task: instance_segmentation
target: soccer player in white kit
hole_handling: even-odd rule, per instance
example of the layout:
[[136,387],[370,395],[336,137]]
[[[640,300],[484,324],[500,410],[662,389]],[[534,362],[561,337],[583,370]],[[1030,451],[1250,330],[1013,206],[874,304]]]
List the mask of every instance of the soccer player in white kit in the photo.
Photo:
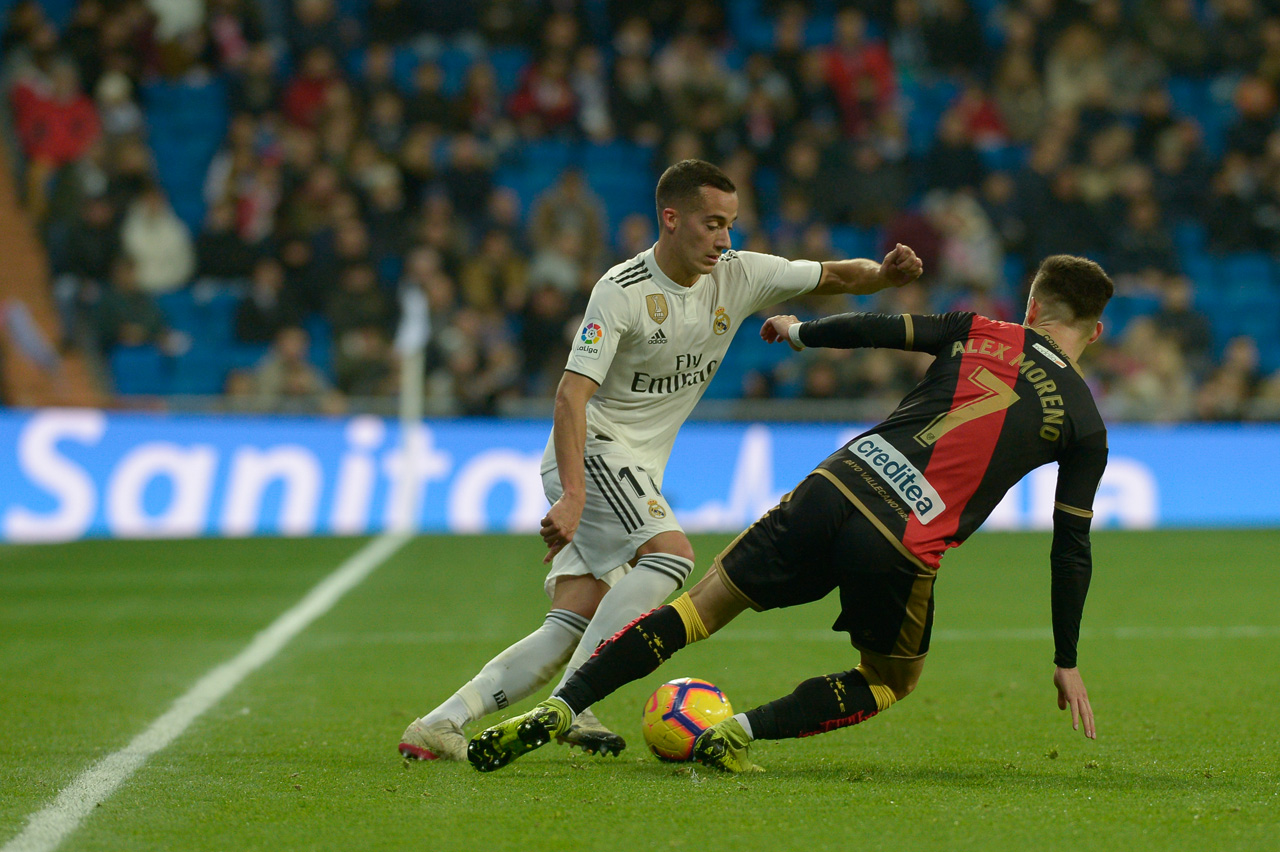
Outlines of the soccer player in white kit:
[[[661,491],[665,466],[677,433],[716,372],[738,327],[758,310],[803,294],[867,294],[916,280],[923,267],[911,248],[898,244],[881,263],[859,259],[820,263],[730,249],[730,230],[737,216],[738,198],[733,183],[716,165],[688,159],[666,169],[655,190],[661,232],[655,246],[610,269],[595,285],[556,394],[553,427],[541,466],[544,488],[552,506],[540,524],[551,567],[544,587],[553,604],[542,626],[488,662],[478,675],[437,708],[408,725],[398,749],[406,758],[466,760],[468,743],[461,727],[534,693],[567,663],[565,679],[591,656],[598,644],[661,603],[686,580],[693,568],[693,548]],[[592,752],[618,754],[626,743],[586,712],[562,739]]]

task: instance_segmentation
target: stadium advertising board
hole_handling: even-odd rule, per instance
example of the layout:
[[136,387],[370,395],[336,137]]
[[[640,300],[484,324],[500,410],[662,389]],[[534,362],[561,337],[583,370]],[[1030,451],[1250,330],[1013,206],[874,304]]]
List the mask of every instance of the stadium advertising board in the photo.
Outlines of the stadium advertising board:
[[[405,460],[397,422],[371,417],[349,419],[163,416],[79,410],[0,412],[0,539],[10,542],[60,541],[89,537],[153,537],[360,534],[401,527],[443,532],[534,531],[546,508],[538,467],[550,423],[527,421],[432,421],[418,427],[418,464]],[[1095,504],[1096,524],[1103,527],[1209,526],[1214,527],[1280,525],[1280,493],[1268,488],[1215,485],[1280,481],[1280,426],[1185,426],[1169,427],[1116,426],[1110,432],[1111,460]],[[860,430],[836,425],[691,423],[683,427],[662,488],[689,531],[738,531],[752,522],[826,455]],[[1039,529],[1050,525],[1056,472],[1052,466],[1037,470],[1014,489],[989,520],[986,529]]]

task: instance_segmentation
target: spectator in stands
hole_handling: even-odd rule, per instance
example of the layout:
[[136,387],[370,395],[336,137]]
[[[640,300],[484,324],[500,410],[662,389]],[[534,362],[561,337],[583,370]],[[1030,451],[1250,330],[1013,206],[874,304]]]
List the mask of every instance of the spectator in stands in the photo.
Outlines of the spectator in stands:
[[322,49],[331,57],[343,55],[353,44],[358,33],[358,27],[352,20],[342,18],[335,0],[293,0],[293,19],[290,23],[288,38],[291,51],[296,58],[307,55],[316,48]]
[[1258,199],[1257,181],[1248,157],[1243,152],[1228,152],[1222,161],[1220,169],[1212,179],[1207,206],[1207,226],[1209,248],[1219,252],[1246,251],[1257,244],[1253,213],[1255,203]]
[[272,412],[319,412],[339,415],[345,408],[345,400],[332,387],[321,371],[309,361],[310,336],[305,329],[292,325],[279,331],[268,354],[255,368],[253,374],[255,400],[253,405],[257,410]]
[[332,331],[336,347],[341,350],[346,333],[372,326],[390,332],[394,325],[395,309],[390,299],[378,284],[375,270],[370,263],[357,262],[346,266],[339,275],[338,289],[328,297],[326,312]]
[[622,137],[642,145],[655,145],[662,136],[662,125],[667,118],[661,92],[654,80],[647,58],[641,55],[623,55],[616,58],[613,66],[612,83],[609,89],[611,114],[615,130]]
[[925,159],[923,171],[924,187],[929,189],[952,190],[979,187],[985,174],[985,167],[975,147],[967,126],[965,114],[956,110],[948,110],[940,120],[936,139]]
[[285,271],[280,261],[273,257],[263,257],[253,265],[249,291],[243,296],[237,307],[234,320],[234,338],[243,343],[271,343],[283,328],[302,324],[302,312],[285,286]]
[[135,261],[126,256],[120,256],[112,264],[110,285],[103,294],[94,314],[92,331],[101,352],[108,353],[117,346],[136,347],[150,344],[175,353],[182,349],[184,342],[180,336],[171,332],[163,315],[152,295],[141,286]]
[[426,29],[423,16],[416,14],[411,4],[405,0],[372,0],[367,11],[366,35],[369,40],[389,45],[409,42]]
[[525,282],[527,265],[517,252],[510,233],[495,229],[487,232],[481,241],[476,252],[464,265],[460,278],[460,291],[464,304],[483,313],[510,311],[521,303]]
[[1067,28],[1053,45],[1045,63],[1045,91],[1050,110],[1069,111],[1081,107],[1091,91],[1110,90],[1103,44],[1096,31],[1086,23],[1077,23]]
[[1252,158],[1260,157],[1265,152],[1268,138],[1276,128],[1277,97],[1272,85],[1257,77],[1248,77],[1240,81],[1235,90],[1234,101],[1237,113],[1236,121],[1227,129],[1226,143],[1229,150],[1241,152]]
[[122,249],[136,264],[137,280],[141,289],[154,294],[169,292],[188,284],[195,271],[195,251],[187,225],[174,213],[163,190],[156,182],[147,186],[127,210],[121,228]]
[[1216,0],[1209,4],[1215,14],[1212,29],[1212,65],[1216,71],[1236,71],[1255,68],[1262,54],[1262,45],[1259,36],[1261,21],[1253,0]]
[[896,91],[892,60],[884,43],[867,36],[866,19],[862,11],[854,7],[848,7],[837,12],[835,22],[835,40],[825,53],[825,76],[840,108],[844,133],[848,136],[859,137],[875,124],[880,113],[890,108]]
[[235,204],[228,200],[216,202],[208,208],[205,226],[196,240],[196,277],[231,280],[248,278],[258,257],[258,252],[241,237],[237,229]]
[[982,77],[986,75],[986,51],[974,48],[984,42],[981,24],[977,13],[971,4],[965,0],[940,0],[932,6],[933,13],[928,17],[924,32],[931,66],[940,72],[961,77]]
[[1173,339],[1160,335],[1149,317],[1140,317],[1130,322],[1121,345],[1128,364],[1115,391],[1114,404],[1120,404],[1120,414],[1127,419],[1163,421],[1174,421],[1187,418],[1191,413],[1194,394],[1194,386],[1178,345]]
[[1155,200],[1149,196],[1142,196],[1132,201],[1129,206],[1124,226],[1114,233],[1110,256],[1109,267],[1113,276],[1139,275],[1150,270],[1155,270],[1168,275],[1175,275],[1179,270],[1179,264],[1171,236],[1163,224],[1159,207]]
[[579,103],[570,78],[571,69],[569,56],[562,52],[548,52],[526,68],[519,87],[507,104],[507,111],[516,121],[525,137],[536,138],[570,128],[577,117]]
[[145,132],[145,119],[142,111],[133,98],[133,84],[126,75],[118,71],[111,71],[100,78],[95,88],[96,105],[104,134],[111,139]]
[[1197,17],[1195,0],[1142,0],[1138,8],[1138,22],[1148,42],[1173,74],[1184,76],[1200,76],[1210,65],[1210,33]]
[[1207,318],[1194,307],[1192,282],[1184,276],[1176,275],[1167,278],[1164,283],[1160,308],[1151,318],[1160,336],[1174,340],[1190,369],[1197,376],[1203,374],[1208,365],[1212,343],[1212,329]]
[[466,220],[467,224],[473,229],[479,226],[493,185],[492,164],[489,152],[480,140],[473,135],[464,133],[456,136],[450,150],[449,165],[443,170],[442,184],[453,205],[455,212]]
[[576,168],[565,169],[555,184],[536,199],[529,215],[529,235],[532,246],[544,246],[554,241],[558,235],[569,229],[577,232],[582,240],[582,261],[595,265],[603,255],[605,244],[605,226],[606,218],[603,203],[588,185],[582,171]]
[[564,359],[563,352],[577,328],[576,317],[572,310],[568,294],[555,286],[537,285],[532,282],[521,313],[519,345],[522,357],[525,392],[535,396],[543,396],[552,391],[562,372]]
[[94,102],[81,91],[78,73],[69,62],[61,61],[54,64],[46,87],[40,77],[30,76],[19,81],[11,94],[16,129],[28,161],[27,176],[27,204],[33,219],[41,220],[46,213],[48,184],[57,170],[81,157],[102,131]]
[[438,63],[426,58],[414,71],[413,84],[405,109],[406,122],[410,125],[431,124],[438,130],[451,129],[463,123],[459,105],[444,92],[444,74]]
[[517,351],[502,327],[486,322],[483,315],[473,310],[465,309],[458,312],[442,341],[446,363],[433,385],[436,396],[448,396],[461,414],[468,416],[493,416],[499,413],[499,403],[503,398],[513,395],[520,372],[520,362]]
[[230,77],[229,107],[233,113],[246,113],[256,116],[261,116],[276,109],[280,99],[281,88],[276,69],[276,58],[275,51],[270,42],[262,41],[250,45],[237,73]]
[[1223,355],[1221,364],[1208,375],[1195,397],[1195,413],[1201,420],[1216,421],[1234,421],[1242,419],[1246,412],[1248,401],[1257,388],[1259,377],[1258,369],[1259,355],[1256,342],[1247,337],[1235,337],[1229,341]]
[[216,56],[217,65],[225,70],[234,71],[242,68],[250,61],[255,45],[261,43],[266,35],[265,25],[260,7],[257,3],[244,0],[208,0],[207,27],[210,41]]
[[[302,57],[298,73],[289,81],[282,95],[282,112],[290,122],[307,129],[316,129],[333,91],[340,83],[335,55],[330,49],[319,45],[309,49]],[[300,0],[300,5],[328,1],[324,0]]]

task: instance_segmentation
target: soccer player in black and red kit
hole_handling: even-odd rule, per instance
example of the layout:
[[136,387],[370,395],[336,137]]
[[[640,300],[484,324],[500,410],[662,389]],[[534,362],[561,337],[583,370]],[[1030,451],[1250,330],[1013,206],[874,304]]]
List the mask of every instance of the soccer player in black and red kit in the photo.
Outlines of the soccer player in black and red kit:
[[976,530],[1013,485],[1036,466],[1059,463],[1050,558],[1055,673],[1059,707],[1071,710],[1072,726],[1095,738],[1094,717],[1075,660],[1079,626],[1091,574],[1090,525],[1092,502],[1107,459],[1106,429],[1075,361],[1101,331],[1100,317],[1114,286],[1096,262],[1060,254],[1044,259],[1033,280],[1024,325],[1001,322],[967,312],[938,315],[844,314],[802,324],[793,316],[771,317],[760,331],[765,341],[831,348],[882,347],[928,352],[937,356],[924,377],[888,418],[827,458],[800,485],[717,556],[710,571],[690,592],[640,618],[607,642],[550,700],[473,738],[468,758],[481,771],[495,770],[567,729],[575,713],[654,669],[688,643],[707,637],[747,608],[760,610],[814,602],[838,587],[843,610],[832,629],[848,632],[862,659],[856,669],[808,679],[788,695],[714,725],[698,738],[693,756],[705,764],[733,772],[756,769],[747,753],[750,740],[807,736],[858,723],[884,710],[914,690],[927,652],[933,617],[933,582],[942,555]]

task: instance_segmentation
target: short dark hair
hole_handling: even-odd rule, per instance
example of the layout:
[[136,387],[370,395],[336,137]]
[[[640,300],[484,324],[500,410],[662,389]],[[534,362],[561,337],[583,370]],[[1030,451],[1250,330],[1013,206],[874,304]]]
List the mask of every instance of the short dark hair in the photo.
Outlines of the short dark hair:
[[736,193],[736,187],[732,180],[719,168],[713,164],[699,159],[687,159],[676,163],[665,170],[658,182],[655,194],[656,205],[658,213],[667,208],[688,209],[690,204],[699,200],[701,187],[708,186],[729,193]]
[[1114,292],[1114,284],[1099,264],[1086,258],[1068,255],[1050,255],[1042,261],[1032,281],[1031,295],[1044,305],[1051,315],[1065,322],[1082,325],[1092,325],[1099,320],[1107,303]]

